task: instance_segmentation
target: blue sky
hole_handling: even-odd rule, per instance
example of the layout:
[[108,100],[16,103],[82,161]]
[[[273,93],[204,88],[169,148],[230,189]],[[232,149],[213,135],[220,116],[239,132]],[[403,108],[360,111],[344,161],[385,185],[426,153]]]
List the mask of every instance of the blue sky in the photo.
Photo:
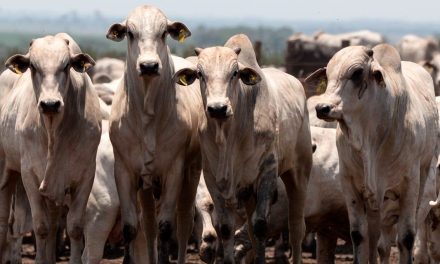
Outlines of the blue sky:
[[324,20],[341,21],[357,19],[386,20],[398,20],[420,22],[440,22],[440,0],[368,0],[364,1],[350,0],[229,0],[152,0],[148,1],[132,0],[28,0],[12,1],[2,0],[0,11],[5,12],[35,14],[42,16],[46,14],[54,15],[68,12],[74,10],[81,14],[90,14],[98,10],[105,16],[124,17],[135,7],[142,4],[151,4],[160,8],[171,18],[211,18],[230,19],[245,18],[277,20]]

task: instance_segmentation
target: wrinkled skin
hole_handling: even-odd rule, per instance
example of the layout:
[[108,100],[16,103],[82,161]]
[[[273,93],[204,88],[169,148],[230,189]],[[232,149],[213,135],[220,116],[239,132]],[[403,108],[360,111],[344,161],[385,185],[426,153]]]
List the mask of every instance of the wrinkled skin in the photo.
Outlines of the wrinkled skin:
[[[419,65],[408,62],[401,62],[399,54],[393,47],[383,44],[375,47],[372,51],[360,46],[348,47],[337,53],[329,62],[326,73],[327,83],[326,92],[321,96],[322,100],[316,107],[318,117],[325,120],[338,121],[337,138],[337,145],[340,158],[340,174],[350,221],[350,228],[356,263],[375,263],[377,256],[377,243],[381,233],[377,226],[381,226],[383,235],[385,229],[397,224],[397,238],[400,254],[400,263],[412,263],[412,252],[416,231],[416,218],[420,219],[421,212],[417,217],[417,209],[420,203],[426,180],[432,172],[431,168],[432,162],[438,158],[438,115],[435,103],[433,83],[428,73]],[[399,201],[398,211],[389,211],[385,202],[390,197]]]
[[202,50],[197,48],[198,58],[197,67],[183,69],[176,73],[175,80],[179,83],[190,83],[198,77],[203,100],[205,119],[199,129],[203,156],[203,169],[206,183],[212,197],[219,224],[218,232],[221,238],[224,251],[224,263],[234,263],[233,231],[234,221],[233,213],[239,203],[245,204],[251,238],[256,252],[255,263],[265,263],[264,253],[267,230],[267,224],[272,199],[276,189],[276,179],[280,175],[288,190],[289,212],[289,227],[294,263],[301,263],[301,242],[305,232],[304,213],[305,192],[311,166],[311,141],[304,90],[298,80],[275,69],[260,69],[256,61],[251,42],[245,35],[237,35],[230,38],[224,47],[213,47]]
[[[36,263],[55,263],[55,239],[60,206],[64,203],[66,190],[69,190],[71,202],[67,219],[67,231],[71,239],[72,251],[78,250],[82,240],[82,231],[86,204],[94,178],[96,150],[99,142],[101,122],[98,98],[92,87],[91,81],[85,72],[94,64],[93,58],[82,53],[76,43],[67,34],[61,33],[55,36],[49,36],[34,40],[31,44],[27,55],[13,55],[5,64],[12,71],[21,75],[14,84],[13,89],[3,101],[0,116],[0,156],[3,174],[1,180],[2,193],[0,219],[9,211],[9,202],[16,178],[21,176],[30,204],[32,212],[33,228],[36,234],[37,250]],[[0,230],[5,230],[5,223],[1,222]],[[0,255],[4,252],[0,242]],[[4,233],[0,231],[2,240],[4,242]],[[70,263],[77,263],[78,260],[72,259]]]
[[[174,65],[166,41],[168,35],[177,40],[190,36],[190,32],[183,23],[169,21],[161,11],[151,6],[140,6],[131,13],[124,22],[112,25],[106,37],[117,42],[127,38],[127,51],[125,72],[113,99],[110,121],[110,138],[114,148],[115,158],[115,179],[121,205],[121,213],[124,239],[126,248],[125,263],[156,263],[158,257],[161,263],[168,262],[168,248],[171,241],[171,235],[176,231],[178,243],[178,263],[185,263],[186,245],[192,230],[194,211],[194,202],[201,169],[200,152],[197,133],[202,105],[199,89],[195,86],[182,87],[173,83]],[[159,245],[159,257],[156,251],[156,238]],[[139,212],[143,215],[140,219]]]

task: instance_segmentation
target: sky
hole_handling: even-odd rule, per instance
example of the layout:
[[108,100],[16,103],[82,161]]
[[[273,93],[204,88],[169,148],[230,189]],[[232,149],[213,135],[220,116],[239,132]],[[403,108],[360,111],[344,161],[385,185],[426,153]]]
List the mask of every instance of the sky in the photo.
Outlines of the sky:
[[40,16],[49,15],[57,15],[73,11],[83,14],[92,14],[98,10],[103,16],[118,17],[124,17],[136,6],[149,3],[162,9],[169,18],[184,18],[201,19],[205,18],[226,19],[253,19],[286,21],[303,20],[313,21],[318,20],[326,20],[342,22],[359,19],[380,20],[395,20],[413,22],[440,22],[440,0],[369,0],[365,1],[349,0],[229,0],[151,0],[147,1],[135,0],[23,0],[15,1],[1,0],[0,12],[14,14],[36,14]]

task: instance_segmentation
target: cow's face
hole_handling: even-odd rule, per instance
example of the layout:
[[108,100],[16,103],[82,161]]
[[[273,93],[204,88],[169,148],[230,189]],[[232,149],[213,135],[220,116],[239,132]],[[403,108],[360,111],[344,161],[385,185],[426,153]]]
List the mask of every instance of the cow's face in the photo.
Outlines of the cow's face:
[[373,61],[373,51],[360,46],[346,47],[334,55],[328,64],[326,71],[317,73],[322,75],[327,83],[325,93],[321,96],[321,100],[316,106],[316,113],[318,118],[329,121],[334,121],[345,122],[345,124],[355,122],[375,107],[376,99],[380,93],[384,92],[385,83],[383,76],[383,72],[378,63]]
[[198,56],[198,64],[196,69],[183,69],[177,72],[175,78],[178,84],[187,85],[191,83],[197,78],[199,79],[202,97],[206,112],[208,117],[221,122],[225,121],[233,115],[240,87],[238,83],[240,79],[245,85],[255,85],[261,81],[259,74],[253,69],[240,65],[238,61],[238,55],[241,51],[240,48],[233,49],[226,47],[214,47],[203,49],[195,49]]
[[433,58],[433,59],[429,61],[425,61],[421,62],[422,66],[430,73],[432,78],[433,78],[434,84],[436,90],[436,94],[437,96],[440,89],[440,54],[438,53],[436,53]]
[[51,116],[58,115],[64,111],[64,101],[69,87],[70,71],[71,68],[79,72],[85,72],[94,65],[93,59],[88,54],[72,54],[69,48],[69,41],[61,37],[47,36],[47,37],[36,39],[31,42],[28,54],[24,55],[14,55],[6,61],[6,66],[15,73],[20,74],[29,69],[31,72],[31,76],[39,111],[46,116]]
[[182,41],[192,34],[183,23],[169,21],[163,13],[157,8],[150,6],[142,6],[135,9],[124,22],[112,25],[108,31],[107,38],[116,41],[122,41],[126,36],[128,42],[127,61],[130,66],[134,66],[139,75],[145,77],[154,77],[160,75],[162,71],[163,64],[166,63],[165,59],[168,54],[168,48],[166,44],[166,38],[168,34],[174,39]]

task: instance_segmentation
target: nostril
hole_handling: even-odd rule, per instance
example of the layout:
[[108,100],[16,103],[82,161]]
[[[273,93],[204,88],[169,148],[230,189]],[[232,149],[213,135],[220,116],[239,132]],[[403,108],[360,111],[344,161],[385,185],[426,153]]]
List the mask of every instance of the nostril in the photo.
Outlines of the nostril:
[[227,109],[227,107],[228,106],[224,105],[219,108],[219,112],[223,112],[226,113]]
[[214,107],[210,106],[208,106],[207,109],[208,112],[210,113],[214,112]]

